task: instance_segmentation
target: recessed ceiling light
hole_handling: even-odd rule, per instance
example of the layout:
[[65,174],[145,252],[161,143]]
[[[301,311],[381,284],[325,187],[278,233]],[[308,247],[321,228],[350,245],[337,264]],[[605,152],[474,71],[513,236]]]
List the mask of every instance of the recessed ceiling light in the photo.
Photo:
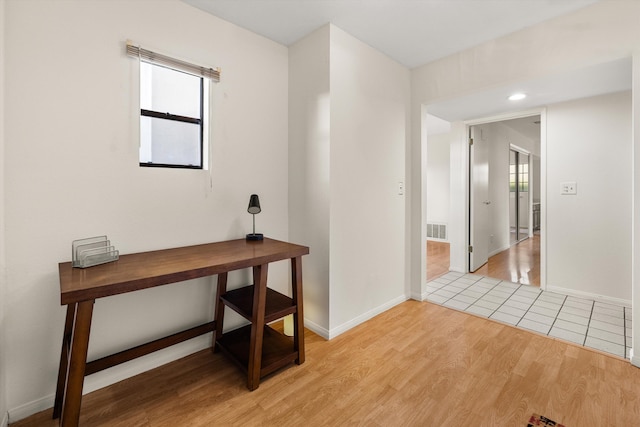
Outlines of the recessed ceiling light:
[[522,99],[526,98],[527,95],[523,93],[515,93],[508,97],[509,100],[512,101],[522,100]]

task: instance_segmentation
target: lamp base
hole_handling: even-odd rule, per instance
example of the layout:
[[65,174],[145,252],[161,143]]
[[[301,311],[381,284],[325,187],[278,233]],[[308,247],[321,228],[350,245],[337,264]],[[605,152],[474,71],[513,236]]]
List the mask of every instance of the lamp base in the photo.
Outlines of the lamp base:
[[251,233],[246,235],[246,240],[249,241],[260,241],[264,238],[262,233]]

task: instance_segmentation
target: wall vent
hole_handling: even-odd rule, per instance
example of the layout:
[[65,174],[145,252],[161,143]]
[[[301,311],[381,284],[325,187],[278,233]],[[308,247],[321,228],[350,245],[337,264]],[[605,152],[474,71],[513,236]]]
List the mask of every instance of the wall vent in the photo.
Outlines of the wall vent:
[[448,240],[447,233],[447,224],[429,223],[427,225],[427,238],[437,240]]

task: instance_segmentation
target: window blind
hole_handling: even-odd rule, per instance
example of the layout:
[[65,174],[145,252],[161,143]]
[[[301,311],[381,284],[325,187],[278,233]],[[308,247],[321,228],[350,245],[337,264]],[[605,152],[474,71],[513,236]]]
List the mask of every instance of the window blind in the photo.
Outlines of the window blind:
[[126,53],[130,56],[134,57],[146,62],[163,66],[198,76],[204,77],[216,82],[220,82],[220,68],[215,69],[197,65],[174,58],[133,45],[129,40],[126,45]]

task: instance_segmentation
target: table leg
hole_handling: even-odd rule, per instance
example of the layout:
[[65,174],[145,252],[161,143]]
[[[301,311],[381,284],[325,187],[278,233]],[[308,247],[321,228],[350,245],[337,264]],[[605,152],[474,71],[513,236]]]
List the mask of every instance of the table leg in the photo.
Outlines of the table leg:
[[294,303],[297,307],[297,309],[293,316],[294,316],[294,350],[298,352],[298,357],[295,363],[300,364],[304,363],[305,359],[304,332],[303,294],[302,293],[302,270],[301,257],[296,257],[291,259],[292,287],[292,295]]
[[253,305],[251,333],[249,357],[247,386],[250,390],[254,390],[259,387],[260,378],[263,337],[265,322],[266,288],[268,264],[253,267],[254,287]]
[[73,325],[75,317],[76,303],[67,305],[67,310],[63,336],[57,384],[53,413],[53,419],[56,419],[60,417],[62,409],[63,398],[69,363],[69,355]]
[[223,331],[224,309],[224,304],[221,298],[226,292],[227,284],[227,278],[228,274],[226,272],[218,274],[217,287],[217,294],[215,298],[216,302],[215,312],[215,316],[216,326],[212,349],[215,352],[217,352],[217,347],[215,344],[216,340],[221,339]]
[[90,330],[94,300],[80,302],[76,306],[71,341],[70,355],[63,402],[63,406],[60,423],[64,427],[73,427],[78,426],[79,420],[83,386]]

